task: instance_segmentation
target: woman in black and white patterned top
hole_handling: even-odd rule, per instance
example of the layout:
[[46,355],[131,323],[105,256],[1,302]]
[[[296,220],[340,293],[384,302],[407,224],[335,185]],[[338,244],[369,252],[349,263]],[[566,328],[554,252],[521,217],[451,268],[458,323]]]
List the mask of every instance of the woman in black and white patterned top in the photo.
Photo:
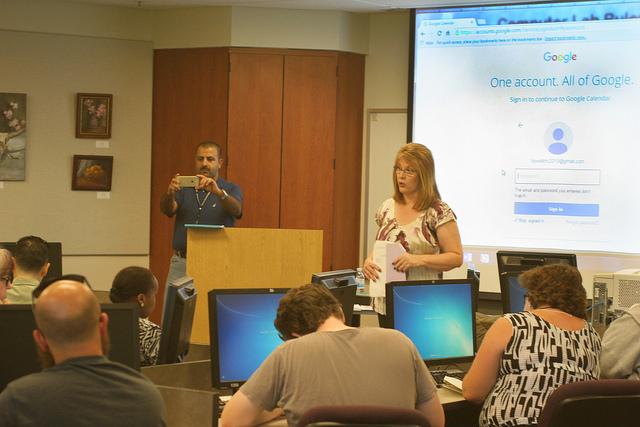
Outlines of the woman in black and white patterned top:
[[521,426],[536,425],[541,412],[550,394],[562,384],[579,381],[592,380],[599,378],[599,354],[601,347],[600,337],[590,324],[585,321],[586,295],[581,276],[577,269],[567,265],[557,264],[535,268],[520,275],[520,283],[528,291],[525,312],[508,314],[495,322],[486,335],[469,372],[463,380],[463,395],[468,400],[479,403],[484,402],[479,421],[480,427],[499,426]]
[[148,366],[157,364],[161,333],[161,329],[159,326],[147,319],[155,307],[158,288],[158,282],[154,275],[146,268],[133,266],[125,268],[119,272],[114,279],[110,293],[111,302],[118,303],[128,302],[137,303],[140,307],[139,330],[139,342],[140,348],[141,366]]

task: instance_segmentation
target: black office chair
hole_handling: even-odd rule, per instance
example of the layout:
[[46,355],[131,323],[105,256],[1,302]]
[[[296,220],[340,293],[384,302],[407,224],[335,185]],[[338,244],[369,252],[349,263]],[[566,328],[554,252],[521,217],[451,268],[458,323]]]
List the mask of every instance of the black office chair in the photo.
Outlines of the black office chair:
[[564,427],[569,426],[592,427],[612,426],[619,427],[628,427],[637,426],[639,422],[637,414],[640,406],[640,381],[634,380],[620,379],[616,380],[598,380],[578,382],[562,385],[551,394],[544,407],[538,422],[538,427]]
[[323,427],[328,426],[355,427],[380,427],[385,426],[410,427],[430,427],[430,423],[422,413],[414,409],[379,406],[353,405],[346,406],[319,406],[312,408],[305,412],[298,423],[298,427]]

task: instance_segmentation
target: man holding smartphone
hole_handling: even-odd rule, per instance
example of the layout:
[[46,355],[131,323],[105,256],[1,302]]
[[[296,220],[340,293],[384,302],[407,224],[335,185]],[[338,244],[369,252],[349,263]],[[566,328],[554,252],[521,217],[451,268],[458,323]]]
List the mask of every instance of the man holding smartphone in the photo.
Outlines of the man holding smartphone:
[[181,176],[177,174],[172,177],[166,193],[162,198],[160,203],[161,211],[170,218],[176,215],[173,238],[173,255],[171,259],[167,283],[171,282],[186,275],[186,231],[185,224],[197,224],[220,225],[231,227],[235,225],[235,220],[242,216],[242,193],[240,188],[235,184],[219,177],[219,170],[223,162],[221,147],[217,143],[210,141],[204,141],[197,146],[195,161],[196,176]]

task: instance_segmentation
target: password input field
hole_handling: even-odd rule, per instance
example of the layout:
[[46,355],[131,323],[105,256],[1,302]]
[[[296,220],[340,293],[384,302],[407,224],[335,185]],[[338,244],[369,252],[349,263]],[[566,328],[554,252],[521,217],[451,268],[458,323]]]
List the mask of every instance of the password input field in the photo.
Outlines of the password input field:
[[514,171],[515,184],[546,184],[569,185],[589,185],[593,186],[600,185],[600,170],[596,169],[533,169],[519,168]]

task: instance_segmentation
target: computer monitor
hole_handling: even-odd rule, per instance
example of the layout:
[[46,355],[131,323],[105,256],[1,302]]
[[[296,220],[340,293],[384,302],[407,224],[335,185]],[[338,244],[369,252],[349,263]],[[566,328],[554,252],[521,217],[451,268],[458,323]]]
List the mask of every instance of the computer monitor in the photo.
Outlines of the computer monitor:
[[341,303],[345,317],[345,324],[352,326],[353,309],[356,299],[357,284],[356,283],[356,271],[351,269],[337,270],[312,274],[311,283],[321,284],[328,288],[337,299]]
[[[31,332],[36,328],[31,305],[18,305],[8,304],[0,306],[0,337],[2,337],[2,362],[0,366],[0,392],[4,389],[9,382],[28,374],[41,371],[41,365]],[[139,370],[140,360],[138,338],[138,329],[139,307],[135,304],[125,303],[127,304],[102,304],[101,309],[109,315],[109,324],[110,350],[108,357],[112,360],[124,364]]]
[[515,312],[519,312],[524,310],[526,291],[520,284],[519,279],[519,275],[523,272],[536,267],[551,264],[565,264],[577,267],[577,259],[575,254],[559,253],[523,252],[521,251],[497,251],[497,258],[501,292],[501,299],[504,313]]
[[188,353],[197,297],[197,292],[192,278],[185,276],[169,284],[162,316],[162,332],[158,360],[158,364],[176,363],[182,361]]
[[328,288],[332,288],[338,286],[342,284],[356,284],[355,277],[356,279],[356,271],[352,269],[342,269],[344,270],[339,270],[317,273],[312,274],[311,282],[325,285]]
[[350,326],[353,326],[353,311],[356,298],[357,285],[354,283],[348,283],[350,284],[337,285],[328,288],[335,298],[340,302],[345,318],[345,323]]
[[132,303],[105,303],[101,305],[101,310],[107,314],[109,318],[108,329],[109,327],[110,348],[108,356],[110,360],[124,364],[136,370],[140,370],[139,331],[139,305]]
[[236,388],[246,381],[274,349],[283,342],[274,326],[278,306],[281,299],[289,289],[265,289],[216,289],[208,292],[211,363],[212,384],[214,388]]
[[469,279],[435,280],[392,282],[386,284],[387,308],[387,315],[393,328],[402,332],[415,344],[422,358],[430,365],[442,365],[452,363],[470,362],[474,358],[476,347],[475,320],[476,299],[475,294],[476,281]]
[[0,363],[0,391],[4,390],[8,383],[15,379],[31,373],[41,371],[41,365],[36,351],[36,347],[32,336],[32,332],[35,328],[35,323],[32,310],[30,305],[16,305],[9,304],[5,305],[0,305],[0,337],[2,337],[2,363]]
[[[48,254],[50,266],[47,274],[44,279],[57,277],[62,276],[62,251],[60,242],[47,242]],[[17,242],[0,242],[0,248],[4,248],[7,249],[13,253]]]

